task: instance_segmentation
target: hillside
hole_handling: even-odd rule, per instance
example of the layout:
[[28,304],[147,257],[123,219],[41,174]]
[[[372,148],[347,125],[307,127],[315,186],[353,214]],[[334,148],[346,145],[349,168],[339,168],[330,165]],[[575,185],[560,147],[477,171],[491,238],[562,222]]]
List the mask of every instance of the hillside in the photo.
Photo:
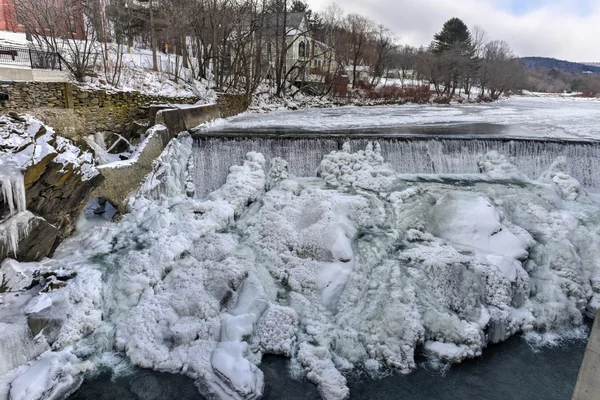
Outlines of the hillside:
[[520,59],[522,63],[526,68],[532,69],[541,68],[558,69],[566,72],[581,73],[588,71],[592,72],[596,74],[600,74],[600,66],[595,66],[555,59],[554,58],[538,57],[524,57]]

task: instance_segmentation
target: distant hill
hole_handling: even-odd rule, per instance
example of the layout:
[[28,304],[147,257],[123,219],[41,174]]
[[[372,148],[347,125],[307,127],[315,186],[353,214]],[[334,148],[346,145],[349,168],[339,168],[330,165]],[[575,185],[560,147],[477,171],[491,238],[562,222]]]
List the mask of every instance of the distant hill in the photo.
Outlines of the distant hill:
[[522,64],[527,68],[531,69],[540,68],[545,68],[561,70],[566,72],[581,73],[589,71],[595,74],[600,74],[600,66],[587,65],[582,63],[576,63],[552,58],[538,57],[525,57],[521,58]]

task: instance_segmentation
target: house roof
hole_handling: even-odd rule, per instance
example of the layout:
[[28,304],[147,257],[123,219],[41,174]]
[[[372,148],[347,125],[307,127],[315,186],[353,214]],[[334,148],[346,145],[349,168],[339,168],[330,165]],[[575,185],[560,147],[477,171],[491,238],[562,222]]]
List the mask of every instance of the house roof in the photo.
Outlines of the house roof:
[[294,31],[298,31],[304,19],[306,14],[303,12],[291,12],[286,15],[283,13],[275,13],[267,14],[265,20],[265,25],[271,28],[282,27],[284,22],[284,18],[285,16],[286,28],[287,32]]

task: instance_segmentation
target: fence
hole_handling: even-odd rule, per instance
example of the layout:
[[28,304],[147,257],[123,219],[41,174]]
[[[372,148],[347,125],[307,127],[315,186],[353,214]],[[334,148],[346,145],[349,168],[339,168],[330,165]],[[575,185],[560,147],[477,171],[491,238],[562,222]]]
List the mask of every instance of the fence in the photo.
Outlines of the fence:
[[58,53],[13,47],[0,46],[0,64],[32,68],[33,69],[39,69],[62,70],[62,64],[60,56]]

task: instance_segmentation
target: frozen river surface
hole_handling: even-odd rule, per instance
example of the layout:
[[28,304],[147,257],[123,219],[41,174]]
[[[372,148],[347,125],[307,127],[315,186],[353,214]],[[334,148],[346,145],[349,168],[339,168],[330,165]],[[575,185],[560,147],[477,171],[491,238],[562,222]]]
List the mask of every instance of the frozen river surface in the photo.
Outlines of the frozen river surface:
[[586,138],[600,138],[600,101],[575,98],[516,97],[491,104],[426,106],[414,105],[365,107],[348,107],[291,111],[281,111],[265,114],[247,114],[232,118],[226,122],[213,125],[210,131],[276,132],[284,133],[292,131],[319,132],[329,132],[344,131],[413,134],[417,133],[498,134],[516,136]]

